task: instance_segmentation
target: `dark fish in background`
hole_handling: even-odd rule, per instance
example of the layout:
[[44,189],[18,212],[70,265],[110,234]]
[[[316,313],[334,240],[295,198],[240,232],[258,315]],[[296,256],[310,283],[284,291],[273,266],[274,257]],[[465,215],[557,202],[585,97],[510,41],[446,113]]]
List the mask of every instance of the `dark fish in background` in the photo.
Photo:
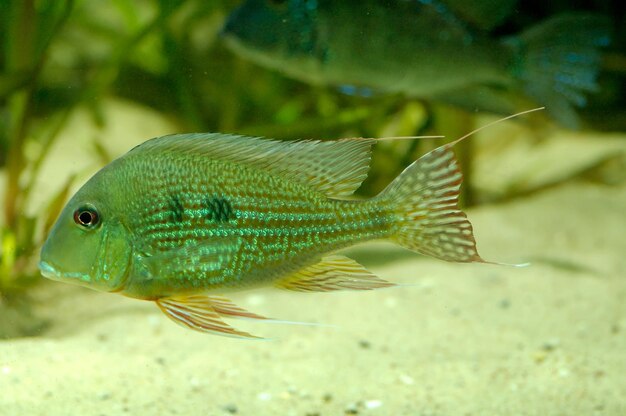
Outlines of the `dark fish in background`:
[[227,45],[237,53],[261,65],[278,70],[291,77],[314,84],[342,86],[357,91],[363,87],[387,93],[400,93],[452,103],[468,108],[510,113],[522,99],[528,98],[546,107],[552,117],[565,127],[578,128],[580,123],[574,107],[583,107],[586,103],[586,94],[598,90],[596,79],[601,58],[600,49],[610,43],[610,23],[607,17],[580,13],[563,14],[549,19],[515,36],[502,39],[490,37],[488,32],[510,14],[516,2],[512,0],[496,2],[488,0],[469,2],[458,0],[247,0],[229,16],[222,33]]

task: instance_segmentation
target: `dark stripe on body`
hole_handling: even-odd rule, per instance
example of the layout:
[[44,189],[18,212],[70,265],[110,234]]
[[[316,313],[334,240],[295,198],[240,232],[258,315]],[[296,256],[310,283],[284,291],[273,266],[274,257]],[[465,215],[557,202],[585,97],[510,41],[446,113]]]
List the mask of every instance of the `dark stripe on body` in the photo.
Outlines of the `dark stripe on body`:
[[230,220],[233,215],[233,210],[231,205],[229,201],[222,197],[216,195],[212,197],[205,200],[206,214],[206,219],[217,222],[226,222]]
[[178,196],[172,196],[169,202],[169,207],[172,218],[174,222],[179,223],[183,221],[184,208]]

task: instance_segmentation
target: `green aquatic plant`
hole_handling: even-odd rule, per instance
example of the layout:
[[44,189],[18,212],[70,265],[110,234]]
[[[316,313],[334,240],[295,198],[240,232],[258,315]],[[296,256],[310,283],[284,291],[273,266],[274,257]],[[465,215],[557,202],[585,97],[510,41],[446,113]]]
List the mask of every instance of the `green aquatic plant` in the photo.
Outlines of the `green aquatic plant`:
[[[35,160],[28,160],[27,149],[32,136],[32,122],[36,115],[36,96],[38,92],[38,84],[52,41],[67,20],[73,1],[59,2],[49,2],[37,5],[32,1],[10,1],[3,4],[1,28],[2,34],[2,76],[1,93],[3,127],[0,131],[1,162],[4,166],[3,217],[0,223],[0,294],[6,297],[31,283],[37,274],[33,270],[29,260],[37,249],[36,228],[37,219],[24,213],[24,208],[32,191],[32,181],[25,180],[25,173],[29,169],[35,175],[47,148],[54,140],[55,132],[51,131],[43,141],[40,153]],[[58,213],[58,201],[65,198],[63,191],[46,209],[42,209],[45,222]]]

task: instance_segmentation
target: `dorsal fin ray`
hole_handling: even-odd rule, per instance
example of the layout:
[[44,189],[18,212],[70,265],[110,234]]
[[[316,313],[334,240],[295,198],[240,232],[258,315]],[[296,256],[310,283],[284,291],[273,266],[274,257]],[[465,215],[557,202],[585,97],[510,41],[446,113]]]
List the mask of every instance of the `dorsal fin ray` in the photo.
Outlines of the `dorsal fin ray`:
[[284,141],[254,137],[213,133],[196,133],[194,134],[179,134],[159,137],[148,141],[132,150],[130,152],[159,151],[172,151],[204,154],[210,158],[245,164],[287,177],[313,187],[329,197],[346,197],[353,193],[367,176],[371,155],[371,146],[375,143],[376,139],[345,139],[329,141],[312,140]]

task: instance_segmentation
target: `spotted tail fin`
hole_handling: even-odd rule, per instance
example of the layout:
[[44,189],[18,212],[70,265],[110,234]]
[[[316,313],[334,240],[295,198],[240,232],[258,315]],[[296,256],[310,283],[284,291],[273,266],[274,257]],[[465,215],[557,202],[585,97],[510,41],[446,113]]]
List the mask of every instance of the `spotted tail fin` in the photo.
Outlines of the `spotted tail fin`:
[[484,262],[477,252],[472,226],[465,214],[458,208],[458,199],[462,177],[452,147],[458,140],[440,147],[424,155],[407,168],[378,196],[392,204],[398,216],[397,229],[392,239],[401,245],[414,251],[448,261],[463,262]]

